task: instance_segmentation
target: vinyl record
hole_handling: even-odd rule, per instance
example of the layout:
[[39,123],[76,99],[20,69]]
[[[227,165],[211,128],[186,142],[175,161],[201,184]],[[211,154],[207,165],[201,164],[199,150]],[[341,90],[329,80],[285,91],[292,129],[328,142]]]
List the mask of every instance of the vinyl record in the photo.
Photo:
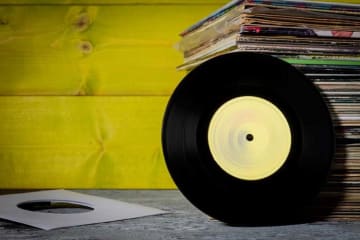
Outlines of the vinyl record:
[[259,224],[290,221],[301,215],[302,208],[313,200],[326,180],[332,161],[334,150],[334,134],[330,114],[318,90],[304,75],[289,64],[271,56],[251,53],[231,53],[214,58],[204,63],[192,71],[183,79],[170,98],[164,118],[162,137],[163,150],[168,169],[175,183],[188,200],[201,210],[212,217],[231,224]]

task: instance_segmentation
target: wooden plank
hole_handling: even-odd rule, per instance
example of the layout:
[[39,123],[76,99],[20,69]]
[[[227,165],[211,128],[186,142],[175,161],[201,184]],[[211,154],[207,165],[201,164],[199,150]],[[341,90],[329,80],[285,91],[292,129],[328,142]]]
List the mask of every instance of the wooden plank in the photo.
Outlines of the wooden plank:
[[164,6],[151,5],[147,6],[12,6],[0,7],[0,95],[169,95],[177,83],[184,76],[183,72],[176,71],[175,67],[182,63],[182,55],[173,47],[180,38],[176,35],[191,24],[212,11],[215,6]]
[[51,6],[28,5],[24,6],[0,6],[0,95],[169,95],[176,85],[183,77],[185,73],[176,71],[175,67],[182,63],[182,55],[173,47],[180,38],[176,35],[187,27],[216,9],[218,6],[208,5],[119,5],[89,6]]
[[2,0],[0,4],[21,4],[34,5],[38,4],[55,5],[84,4],[89,5],[144,5],[165,4],[169,4],[173,5],[177,4],[196,5],[202,4],[203,5],[221,5],[226,4],[229,0]]
[[168,174],[163,157],[160,140],[162,118],[168,98],[164,97],[0,97],[0,188],[4,189],[53,188],[173,188],[174,185]]
[[[229,2],[231,0],[2,0],[0,4],[34,4],[32,5],[41,4],[53,5],[84,4],[90,4],[95,5],[99,4],[102,5],[106,4],[117,5],[127,5],[131,4],[138,5],[161,4],[188,4],[195,5],[199,4],[214,5],[223,5]],[[360,0],[312,0],[314,1],[336,2],[355,3],[360,3]]]

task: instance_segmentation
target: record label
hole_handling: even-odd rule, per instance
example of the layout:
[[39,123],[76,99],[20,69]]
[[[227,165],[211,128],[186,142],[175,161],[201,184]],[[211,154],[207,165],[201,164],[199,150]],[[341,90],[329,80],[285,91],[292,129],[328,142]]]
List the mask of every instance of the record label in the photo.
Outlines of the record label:
[[262,98],[249,96],[244,96],[232,99],[223,104],[215,113],[210,122],[208,133],[208,141],[211,154],[218,165],[229,174],[240,179],[249,180],[257,180],[265,178],[271,175],[278,170],[285,162],[290,151],[291,141],[291,134],[289,125],[285,117],[279,109],[272,103]]

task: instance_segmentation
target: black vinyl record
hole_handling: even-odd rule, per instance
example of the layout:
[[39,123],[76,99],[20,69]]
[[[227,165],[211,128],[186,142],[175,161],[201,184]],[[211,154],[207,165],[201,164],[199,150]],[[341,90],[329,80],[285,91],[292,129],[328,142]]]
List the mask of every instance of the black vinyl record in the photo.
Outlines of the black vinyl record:
[[164,118],[162,137],[163,150],[168,169],[175,183],[188,200],[201,210],[212,217],[230,224],[258,224],[290,221],[301,215],[302,208],[313,200],[326,180],[331,164],[334,152],[334,136],[331,117],[319,91],[303,74],[289,64],[272,56],[252,53],[230,53],[209,60],[192,71],[183,79],[170,98]]

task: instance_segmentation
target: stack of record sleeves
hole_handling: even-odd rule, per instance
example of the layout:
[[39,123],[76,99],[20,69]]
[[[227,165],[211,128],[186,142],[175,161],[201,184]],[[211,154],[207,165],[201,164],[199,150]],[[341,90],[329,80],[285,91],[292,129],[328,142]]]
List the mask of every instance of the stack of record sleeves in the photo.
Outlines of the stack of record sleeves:
[[[360,220],[360,4],[353,4],[341,2],[323,2],[288,0],[237,0],[231,2],[209,16],[190,27],[180,34],[182,38],[178,45],[179,50],[184,53],[184,62],[178,69],[189,70],[213,57],[230,52],[242,51],[263,53],[272,55],[282,59],[292,64],[306,75],[318,86],[332,114],[335,127],[337,147],[333,169],[325,189],[321,193],[317,203],[312,207],[313,215],[327,219],[355,219]],[[254,66],[255,70],[261,71],[261,66]],[[241,65],[238,72],[241,74]]]

